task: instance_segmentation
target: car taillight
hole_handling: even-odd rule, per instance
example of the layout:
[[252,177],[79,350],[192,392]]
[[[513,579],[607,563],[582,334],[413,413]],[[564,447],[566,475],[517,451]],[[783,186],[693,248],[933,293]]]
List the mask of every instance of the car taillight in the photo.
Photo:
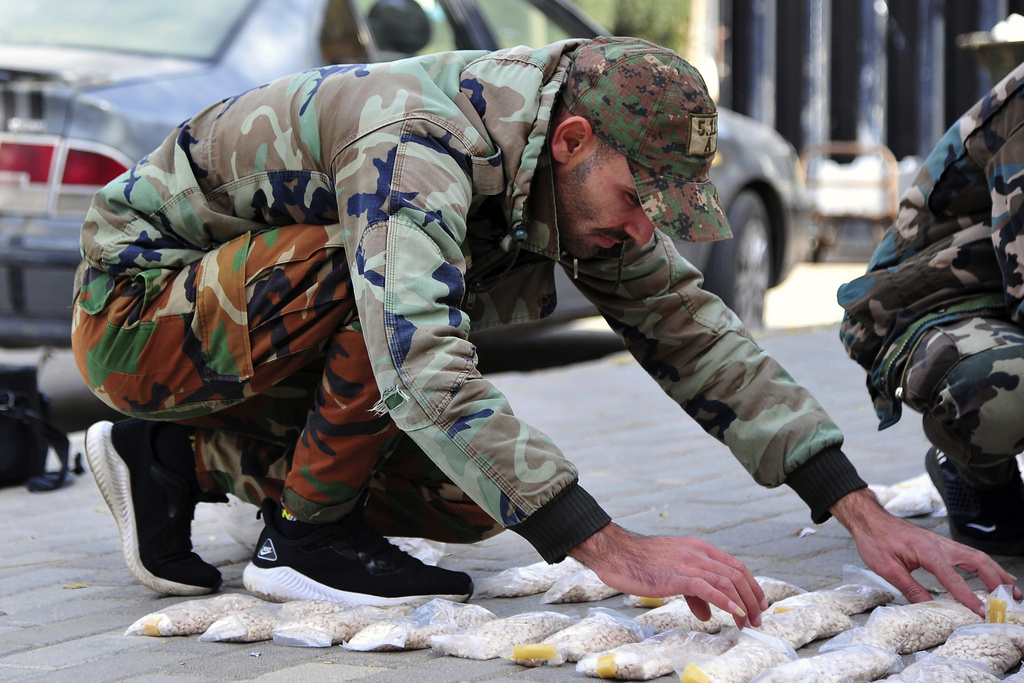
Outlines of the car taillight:
[[7,175],[13,178],[23,177],[28,183],[44,183],[48,180],[55,147],[48,144],[29,144],[6,142],[0,142],[0,175]]
[[75,149],[69,149],[66,160],[62,180],[63,185],[69,185],[102,186],[126,170],[126,166],[107,156],[94,152]]
[[55,136],[7,134],[0,132],[0,213],[31,215],[81,216],[87,211],[93,195],[101,187],[125,171],[131,163],[123,154],[109,146],[85,140],[65,139]]

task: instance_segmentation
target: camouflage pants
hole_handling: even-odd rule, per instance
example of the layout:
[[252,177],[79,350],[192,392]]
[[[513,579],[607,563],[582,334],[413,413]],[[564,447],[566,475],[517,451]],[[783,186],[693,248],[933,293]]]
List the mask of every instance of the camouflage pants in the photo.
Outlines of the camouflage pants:
[[[350,513],[366,494],[365,519],[384,534],[430,538],[446,542],[473,542],[502,530],[500,526],[447,478],[396,426],[389,416],[371,410],[381,397],[373,376],[351,292],[344,250],[325,247],[327,227],[293,224],[220,247],[189,269],[176,273],[156,297],[145,298],[144,286],[129,278],[116,279],[116,295],[100,314],[89,315],[76,305],[73,343],[76,361],[90,388],[110,406],[132,417],[179,422],[196,427],[195,454],[200,488],[210,493],[231,493],[256,505],[266,496],[283,502],[300,520],[332,522]],[[181,312],[180,301],[195,301],[196,273],[214,259],[244,263],[249,337],[245,340],[221,340],[239,364],[251,365],[251,374],[245,381],[212,372],[193,330],[196,310]],[[245,253],[218,254],[235,248]]]
[[1024,450],[1024,331],[1009,321],[990,318],[970,318],[933,328],[923,335],[909,358],[902,383],[905,405],[922,414],[924,431],[929,441],[956,463],[966,481],[972,486],[982,490],[996,488],[1020,475],[1015,456]]

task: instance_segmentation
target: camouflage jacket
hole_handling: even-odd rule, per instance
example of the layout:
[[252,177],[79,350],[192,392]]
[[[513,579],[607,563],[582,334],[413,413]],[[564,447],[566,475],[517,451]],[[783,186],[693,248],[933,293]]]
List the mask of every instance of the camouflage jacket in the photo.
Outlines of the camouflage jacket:
[[[578,472],[546,435],[516,417],[503,395],[479,374],[469,329],[541,318],[556,306],[554,268],[560,257],[545,144],[550,115],[577,40],[537,49],[517,48],[494,53],[450,52],[379,65],[335,66],[291,76],[213,106],[185,124],[150,156],[98,194],[81,233],[84,260],[114,277],[144,278],[158,292],[166,269],[180,269],[217,246],[244,241],[271,223],[340,224],[339,238],[348,256],[361,325],[383,399],[381,406],[456,483],[497,520],[525,536],[548,559],[556,559],[610,519],[578,484]],[[806,461],[800,494],[806,499],[863,485],[839,449],[843,435],[817,402],[753,342],[721,300],[701,290],[702,275],[678,255],[671,240],[658,232],[650,243],[577,263],[577,284],[623,337],[629,349],[663,389],[711,434],[725,443],[761,485],[777,486]],[[217,295],[225,312],[203,311],[229,330],[223,337],[244,341],[245,289],[226,287]],[[216,346],[207,335],[206,362],[244,382],[246,364],[233,361],[245,348]],[[104,291],[92,291],[90,306],[104,306]],[[831,500],[811,506],[823,520]],[[103,289],[102,277],[88,286]]]
[[1024,204],[1019,186],[1024,151],[1024,65],[1020,65],[952,125],[927,158],[911,186],[902,196],[898,216],[874,253],[865,275],[839,288],[838,302],[846,310],[839,335],[850,356],[869,371],[867,382],[883,430],[901,417],[900,391],[904,367],[922,333],[933,326],[961,318],[977,316],[1002,317],[1021,323],[1024,318],[1024,265],[1017,256],[1024,252]]

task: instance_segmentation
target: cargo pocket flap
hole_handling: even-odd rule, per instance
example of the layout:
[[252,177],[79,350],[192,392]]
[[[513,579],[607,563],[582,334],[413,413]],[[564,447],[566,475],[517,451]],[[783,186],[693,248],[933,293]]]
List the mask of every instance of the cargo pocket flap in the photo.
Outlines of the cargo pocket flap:
[[248,380],[253,374],[250,346],[245,285],[245,262],[249,249],[250,235],[246,234],[232,240],[206,255],[202,260],[199,267],[196,308],[203,358],[207,371],[212,375],[207,379]]

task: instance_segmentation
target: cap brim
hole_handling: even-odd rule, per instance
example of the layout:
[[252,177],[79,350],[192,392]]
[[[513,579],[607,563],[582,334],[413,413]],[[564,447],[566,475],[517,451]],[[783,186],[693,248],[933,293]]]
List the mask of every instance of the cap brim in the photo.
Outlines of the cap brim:
[[691,242],[706,242],[722,240],[733,236],[728,219],[718,199],[716,188],[710,180],[698,181],[680,179],[657,175],[635,163],[629,163],[641,204],[646,214],[655,226],[675,239]]

